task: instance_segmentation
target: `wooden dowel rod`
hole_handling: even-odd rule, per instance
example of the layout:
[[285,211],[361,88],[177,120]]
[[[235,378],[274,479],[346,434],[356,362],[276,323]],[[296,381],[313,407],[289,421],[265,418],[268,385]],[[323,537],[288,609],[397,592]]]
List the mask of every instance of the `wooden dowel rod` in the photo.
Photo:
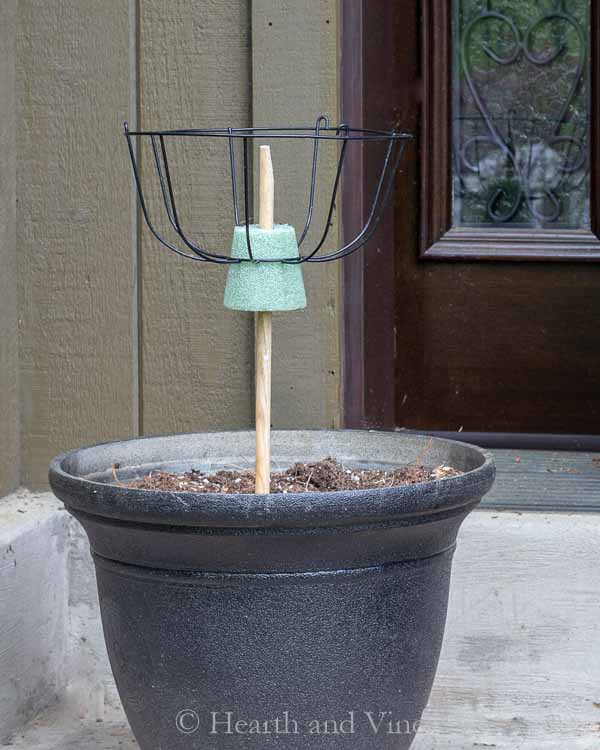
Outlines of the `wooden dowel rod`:
[[259,225],[261,229],[268,231],[273,230],[274,218],[274,178],[270,147],[262,145],[259,150]]
[[272,346],[272,312],[257,312],[256,317],[255,348],[256,358],[256,493],[270,493],[270,438],[271,416],[271,368]]
[[[255,409],[256,431],[256,486],[255,490],[257,494],[270,493],[270,441],[271,419],[271,377],[272,355],[272,312],[256,312],[255,325],[255,384],[256,392]],[[259,227],[269,232],[273,229],[274,213],[274,177],[270,150],[270,146],[260,146],[259,171]]]

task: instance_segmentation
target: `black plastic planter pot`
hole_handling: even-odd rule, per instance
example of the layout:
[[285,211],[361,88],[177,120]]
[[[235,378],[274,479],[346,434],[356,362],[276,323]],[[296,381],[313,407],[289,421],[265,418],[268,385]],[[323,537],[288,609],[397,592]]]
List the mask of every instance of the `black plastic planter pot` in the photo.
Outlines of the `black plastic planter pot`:
[[[51,488],[86,529],[94,555],[105,636],[114,675],[129,721],[142,750],[257,748],[409,748],[433,683],[444,631],[453,551],[459,526],[494,482],[492,456],[476,447],[433,439],[423,463],[431,466],[448,464],[466,472],[460,476],[404,487],[347,492],[259,495],[204,495],[137,490],[115,485],[110,468],[117,463],[122,480],[159,467],[174,470],[247,466],[253,454],[253,432],[233,432],[136,439],[77,450],[54,459],[50,469]],[[350,466],[400,466],[413,462],[429,443],[429,437],[355,431],[291,431],[272,434],[273,465],[279,466],[333,456]]]

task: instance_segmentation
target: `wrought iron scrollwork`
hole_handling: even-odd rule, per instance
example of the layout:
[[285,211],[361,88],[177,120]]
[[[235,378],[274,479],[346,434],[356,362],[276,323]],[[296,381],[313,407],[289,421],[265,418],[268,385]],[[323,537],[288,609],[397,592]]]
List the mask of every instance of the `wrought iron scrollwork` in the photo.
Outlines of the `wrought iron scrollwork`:
[[[587,102],[584,95],[588,72],[588,27],[575,14],[572,6],[578,3],[564,0],[530,0],[527,7],[536,13],[523,27],[510,15],[505,2],[503,10],[495,9],[492,0],[483,0],[477,13],[462,24],[458,13],[455,94],[459,99],[471,98],[468,106],[458,103],[454,127],[455,193],[455,223],[530,224],[543,226],[569,223],[573,218],[566,216],[565,197],[587,186],[589,140]],[[530,72],[555,66],[564,91],[555,116],[535,111],[534,100],[544,96],[544,91],[532,91],[529,100],[515,102],[503,112],[492,112],[490,96],[503,101],[512,94],[509,89],[499,94],[478,78],[475,55],[498,73],[520,64]],[[464,201],[470,198],[478,209],[465,218]],[[498,86],[502,75],[497,75],[491,86]],[[585,8],[587,0],[578,4]],[[540,50],[539,39],[545,41]]]

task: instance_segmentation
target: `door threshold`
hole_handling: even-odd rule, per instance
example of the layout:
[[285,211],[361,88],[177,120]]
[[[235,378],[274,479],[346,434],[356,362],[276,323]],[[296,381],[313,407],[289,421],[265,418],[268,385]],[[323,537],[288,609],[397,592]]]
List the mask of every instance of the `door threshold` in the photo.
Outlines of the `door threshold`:
[[600,435],[555,434],[545,433],[478,432],[460,431],[434,431],[397,428],[397,430],[411,434],[431,435],[437,437],[471,443],[484,448],[497,449],[538,450],[567,451],[600,452]]

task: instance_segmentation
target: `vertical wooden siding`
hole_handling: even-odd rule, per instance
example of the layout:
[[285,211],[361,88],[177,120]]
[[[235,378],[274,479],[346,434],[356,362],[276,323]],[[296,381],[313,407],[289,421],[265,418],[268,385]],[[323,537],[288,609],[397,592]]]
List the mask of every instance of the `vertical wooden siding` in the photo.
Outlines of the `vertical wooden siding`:
[[[161,246],[144,227],[141,234],[140,277],[141,281],[142,429],[145,434],[248,426],[253,415],[252,384],[252,321],[248,315],[223,310],[223,296],[226,270],[222,267],[180,259]],[[140,0],[139,28],[140,34],[139,80],[140,124],[146,128],[189,127],[247,126],[251,124],[250,37],[249,3],[244,0],[199,2],[192,0]],[[196,239],[227,252],[231,246],[232,224],[228,163],[222,142],[206,144],[192,143],[174,153],[177,185],[182,192],[180,204],[183,224]],[[152,175],[151,166],[146,160],[144,174],[148,184]]]
[[[198,3],[189,0],[140,0],[140,108],[142,125],[155,127],[200,125],[214,126],[296,122],[311,122],[323,110],[337,116],[336,75],[336,3],[332,1],[310,8],[311,2],[254,1],[251,18],[247,1]],[[141,255],[142,343],[142,428],[144,433],[246,426],[253,422],[253,322],[251,314],[225,311],[222,302],[226,270],[173,258],[144,230]],[[273,423],[277,426],[330,426],[337,423],[339,406],[338,268],[321,266],[306,273],[310,305],[308,312],[275,316]],[[192,184],[182,195],[186,198],[184,220],[210,247],[229,251],[232,225],[225,143],[189,152],[177,162]],[[303,205],[306,195],[291,192],[277,196],[278,219],[300,224],[301,216],[293,207]],[[284,166],[288,172],[307,173],[305,161],[298,155]],[[332,162],[323,165],[322,181],[331,180]]]
[[0,4],[0,100],[2,108],[0,119],[0,496],[14,488],[18,484],[19,476],[18,371],[18,326],[16,276],[16,218],[15,79],[15,64],[16,0],[3,0]]
[[[337,24],[335,0],[318,4],[273,0],[227,2],[182,0],[22,0],[2,5],[4,15],[17,6],[18,202],[18,271],[20,342],[21,481],[32,488],[44,485],[48,460],[56,453],[77,445],[131,435],[247,426],[253,422],[253,323],[251,315],[223,310],[224,269],[177,259],[153,239],[139,221],[121,126],[124,119],[142,127],[312,121],[322,111],[337,119]],[[339,385],[338,266],[318,267],[307,271],[308,312],[277,316],[274,379],[275,425],[328,426],[339,423]],[[232,222],[225,156],[217,146],[174,155],[184,178],[180,185],[183,219],[201,242],[227,251],[231,243]],[[16,348],[4,334],[0,384],[6,399],[16,382]],[[290,193],[280,200],[278,219],[301,223],[295,210],[307,197]],[[2,326],[16,335],[15,304],[9,314],[10,295],[2,294]],[[5,412],[0,417],[0,437],[15,446],[16,431]],[[305,172],[305,163],[298,156],[286,168]],[[0,462],[17,466],[8,448]],[[323,161],[324,179],[332,176],[332,163]],[[150,178],[147,156],[142,157],[143,177]],[[10,220],[2,219],[3,231],[10,231]],[[16,482],[15,474],[1,492]]]
[[[338,0],[254,0],[252,17],[253,109],[255,125],[313,124],[318,114],[328,114],[333,125],[338,122],[337,62]],[[339,426],[340,354],[339,300],[340,263],[304,265],[308,304],[304,311],[276,315],[274,319],[273,422],[280,427]],[[276,179],[285,180],[287,188],[276,195],[276,221],[303,227],[308,195],[308,179],[312,145],[307,143],[291,150],[286,146],[279,149],[273,145]],[[335,155],[331,149],[323,148],[319,166],[315,224],[322,228],[335,174]],[[315,246],[317,234],[311,231],[305,245],[310,249]],[[339,234],[336,215],[330,237],[337,238]]]
[[123,120],[129,115],[131,84],[130,59],[130,7],[122,0],[19,0],[18,71],[17,89],[19,101],[17,192],[19,228],[17,239],[21,323],[20,356],[21,363],[22,483],[35,487],[45,484],[48,460],[59,451],[85,443],[133,434],[136,405],[133,327],[134,278],[130,176],[125,162],[121,132]]

